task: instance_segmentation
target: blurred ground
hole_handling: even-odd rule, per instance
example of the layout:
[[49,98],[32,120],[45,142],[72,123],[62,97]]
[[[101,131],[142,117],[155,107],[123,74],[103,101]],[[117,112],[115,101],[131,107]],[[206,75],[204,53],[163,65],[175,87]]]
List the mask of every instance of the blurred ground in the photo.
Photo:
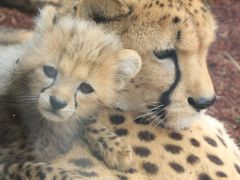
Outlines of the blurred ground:
[[[226,127],[231,135],[236,139],[240,146],[240,15],[239,11],[240,7],[240,0],[215,0],[212,8],[216,16],[218,22],[219,28],[217,35],[217,41],[213,45],[209,53],[209,67],[215,87],[216,93],[218,97],[217,102],[214,107],[211,108],[208,113],[224,122]],[[33,27],[33,22],[31,14],[24,13],[19,11],[15,9],[11,9],[0,6],[0,25],[18,28],[26,28],[28,29]]]

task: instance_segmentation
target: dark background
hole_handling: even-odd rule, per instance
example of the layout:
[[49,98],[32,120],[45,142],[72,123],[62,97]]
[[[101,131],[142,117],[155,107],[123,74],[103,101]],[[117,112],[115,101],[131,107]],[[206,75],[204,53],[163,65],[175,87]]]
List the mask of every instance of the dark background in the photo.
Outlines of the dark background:
[[[240,0],[214,0],[212,8],[218,22],[219,30],[218,28],[217,38],[216,42],[213,44],[210,50],[208,60],[209,68],[214,84],[217,96],[217,103],[207,112],[211,115],[219,119],[224,122],[225,126],[232,137],[234,137],[240,147],[240,12],[239,14],[240,6]],[[3,6],[0,0],[0,25],[17,28],[22,28],[31,29],[34,23],[32,18],[34,14],[21,10],[23,9],[16,8]]]

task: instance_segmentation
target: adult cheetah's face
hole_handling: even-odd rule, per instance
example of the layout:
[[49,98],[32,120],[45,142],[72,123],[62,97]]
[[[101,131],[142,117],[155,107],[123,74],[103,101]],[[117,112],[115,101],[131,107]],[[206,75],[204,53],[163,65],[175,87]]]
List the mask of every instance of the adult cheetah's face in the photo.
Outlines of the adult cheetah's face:
[[[172,128],[179,129],[187,127],[194,117],[198,115],[203,110],[213,104],[215,97],[213,85],[208,70],[206,61],[208,49],[215,37],[215,30],[216,28],[214,19],[208,7],[200,0],[186,1],[148,0],[143,1],[127,0],[125,4],[115,0],[108,0],[112,2],[116,1],[121,8],[118,9],[110,4],[117,12],[111,17],[111,13],[108,9],[103,13],[104,7],[95,2],[92,6],[96,6],[95,9],[100,9],[99,14],[98,11],[92,13],[92,19],[103,24],[106,28],[119,32],[126,47],[136,49],[140,54],[143,61],[143,66],[138,76],[133,79],[127,88],[127,94],[122,100],[120,104],[121,108],[128,110],[140,110],[147,108],[147,112],[157,124],[163,123],[167,126]],[[126,14],[121,16],[125,9]],[[127,7],[131,7],[127,13]]]

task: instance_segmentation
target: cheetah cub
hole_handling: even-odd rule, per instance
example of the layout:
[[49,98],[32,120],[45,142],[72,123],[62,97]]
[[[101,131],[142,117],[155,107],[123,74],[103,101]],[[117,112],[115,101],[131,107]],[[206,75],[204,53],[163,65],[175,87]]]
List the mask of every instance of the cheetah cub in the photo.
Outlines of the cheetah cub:
[[[52,7],[46,7],[40,13],[32,39],[21,47],[22,52],[14,74],[6,95],[1,100],[5,105],[0,107],[6,112],[0,114],[8,112],[8,116],[1,118],[0,123],[5,125],[0,129],[2,135],[5,127],[7,126],[19,124],[20,129],[18,133],[11,133],[5,137],[21,136],[24,145],[32,150],[31,153],[34,161],[49,161],[58,156],[67,153],[71,148],[74,142],[80,138],[86,140],[90,147],[90,149],[103,159],[108,167],[115,168],[122,171],[126,171],[130,168],[132,160],[132,148],[115,134],[102,125],[95,122],[99,111],[106,107],[113,107],[116,99],[121,94],[125,84],[139,72],[141,65],[141,60],[139,55],[135,51],[123,48],[120,41],[116,35],[105,32],[99,27],[89,22],[84,21],[80,21],[69,16],[63,17],[58,17],[56,10]],[[122,146],[116,146],[114,142],[121,142]],[[8,140],[1,138],[0,144]]]

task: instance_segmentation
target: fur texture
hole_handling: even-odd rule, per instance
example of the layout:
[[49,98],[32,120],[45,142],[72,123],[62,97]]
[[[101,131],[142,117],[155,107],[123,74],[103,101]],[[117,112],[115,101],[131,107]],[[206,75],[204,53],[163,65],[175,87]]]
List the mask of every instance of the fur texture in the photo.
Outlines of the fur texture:
[[[9,85],[4,82],[4,87],[8,85],[7,89],[3,91],[4,95],[1,100],[1,123],[6,125],[3,127],[10,128],[18,123],[18,127],[14,128],[17,132],[12,134],[12,131],[6,133],[5,129],[1,128],[2,140],[2,146],[10,146],[11,144],[5,143],[11,138],[19,138],[22,143],[27,147],[32,149],[31,156],[32,160],[41,161],[49,161],[69,151],[75,141],[82,137],[86,138],[89,144],[94,146],[94,151],[101,155],[103,159],[107,159],[107,165],[121,170],[125,168],[122,163],[118,164],[118,160],[113,163],[107,158],[112,154],[105,155],[106,148],[101,147],[101,142],[97,143],[98,137],[94,138],[88,138],[85,126],[89,124],[94,123],[97,117],[97,113],[105,107],[113,107],[117,96],[122,93],[125,84],[139,72],[141,65],[141,60],[139,55],[133,50],[123,49],[118,37],[113,34],[105,32],[93,24],[88,22],[75,20],[69,16],[61,18],[57,18],[57,11],[51,7],[47,7],[41,11],[37,22],[35,32],[31,40],[20,46],[9,46],[6,53],[12,52],[12,54],[2,55],[1,62],[9,62],[0,66],[5,69],[2,73],[7,76],[6,81],[12,80]],[[13,162],[17,160],[23,162],[28,160],[20,153],[17,157],[11,156],[4,162]],[[18,62],[15,72],[10,75],[9,66],[12,67],[13,61],[17,58]],[[106,129],[102,128],[105,133]],[[92,127],[88,127],[89,131]]]

